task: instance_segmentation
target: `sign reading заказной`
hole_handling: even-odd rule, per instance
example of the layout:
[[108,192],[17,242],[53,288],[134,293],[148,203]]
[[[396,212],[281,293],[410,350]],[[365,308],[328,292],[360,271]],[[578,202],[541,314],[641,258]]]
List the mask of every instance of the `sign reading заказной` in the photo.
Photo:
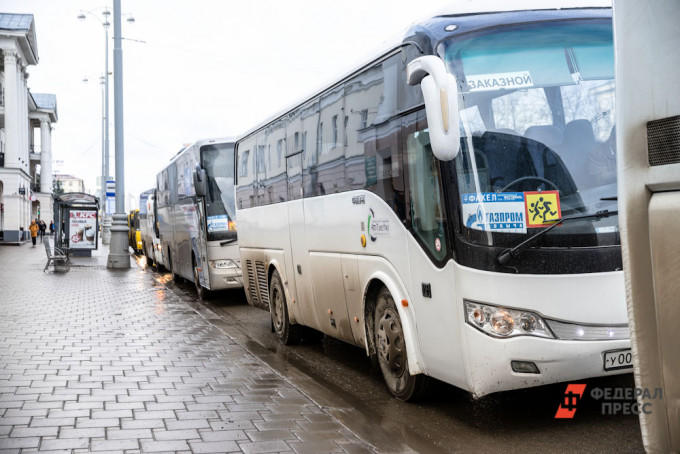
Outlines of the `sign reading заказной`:
[[496,90],[504,88],[513,89],[517,88],[530,87],[534,85],[529,71],[521,71],[519,72],[513,72],[493,74],[469,75],[466,76],[466,81],[470,92],[488,90]]

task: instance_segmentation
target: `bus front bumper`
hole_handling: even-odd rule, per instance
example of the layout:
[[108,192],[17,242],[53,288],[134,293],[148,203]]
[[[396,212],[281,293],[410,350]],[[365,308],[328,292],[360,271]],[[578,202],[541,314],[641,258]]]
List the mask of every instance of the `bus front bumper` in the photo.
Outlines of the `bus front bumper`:
[[209,278],[211,290],[220,290],[227,289],[242,288],[243,286],[242,272],[240,267],[218,269],[208,266]]
[[[630,352],[631,340],[574,341],[549,339],[529,336],[522,336],[502,339],[491,337],[466,324],[464,328],[467,343],[469,372],[469,389],[476,398],[496,392],[570,381],[602,376],[632,373],[632,365],[612,370],[605,370],[605,352]],[[518,363],[526,369],[531,369],[530,362],[537,368],[531,372],[516,372],[513,368],[513,360],[517,369]]]

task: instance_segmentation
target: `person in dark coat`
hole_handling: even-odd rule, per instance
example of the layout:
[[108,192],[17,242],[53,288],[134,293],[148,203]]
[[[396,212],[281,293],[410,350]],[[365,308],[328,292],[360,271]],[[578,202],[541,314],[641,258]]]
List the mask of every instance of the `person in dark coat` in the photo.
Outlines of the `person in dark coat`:
[[43,220],[39,220],[38,223],[39,229],[39,233],[41,244],[43,241],[43,240],[46,230],[47,227],[45,222]]

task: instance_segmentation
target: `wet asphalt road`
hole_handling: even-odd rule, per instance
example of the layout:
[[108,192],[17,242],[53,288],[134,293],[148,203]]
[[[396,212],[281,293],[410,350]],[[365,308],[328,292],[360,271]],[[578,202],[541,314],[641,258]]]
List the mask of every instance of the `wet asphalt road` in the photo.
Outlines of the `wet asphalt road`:
[[474,401],[468,393],[438,381],[428,398],[418,403],[403,403],[392,397],[384,385],[380,374],[371,370],[371,364],[363,350],[325,336],[303,340],[299,346],[284,346],[275,341],[271,333],[269,313],[247,305],[243,291],[219,292],[206,301],[198,302],[192,282],[175,284],[167,277],[148,267],[147,272],[157,273],[171,290],[208,309],[219,317],[220,326],[254,354],[287,365],[309,378],[302,381],[302,391],[314,398],[315,390],[322,389],[331,394],[341,413],[351,409],[348,419],[364,418],[378,422],[392,436],[402,440],[417,452],[614,452],[621,453],[644,452],[641,437],[638,417],[634,415],[603,415],[601,402],[590,397],[588,391],[594,388],[634,388],[633,374],[581,381],[587,385],[585,398],[579,404],[576,416],[573,420],[558,420],[553,417],[565,392],[566,383],[495,394]]

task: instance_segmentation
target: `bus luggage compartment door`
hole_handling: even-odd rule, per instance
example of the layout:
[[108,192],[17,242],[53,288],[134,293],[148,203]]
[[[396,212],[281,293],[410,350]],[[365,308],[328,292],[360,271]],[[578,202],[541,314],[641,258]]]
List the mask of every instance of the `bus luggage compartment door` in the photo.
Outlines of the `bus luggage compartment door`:
[[[311,280],[313,288],[316,313],[319,323],[319,330],[331,336],[354,344],[353,332],[349,320],[345,295],[345,282],[343,271],[343,259],[341,254],[313,252],[309,255],[310,263]],[[356,269],[356,259],[354,259],[355,267]]]

